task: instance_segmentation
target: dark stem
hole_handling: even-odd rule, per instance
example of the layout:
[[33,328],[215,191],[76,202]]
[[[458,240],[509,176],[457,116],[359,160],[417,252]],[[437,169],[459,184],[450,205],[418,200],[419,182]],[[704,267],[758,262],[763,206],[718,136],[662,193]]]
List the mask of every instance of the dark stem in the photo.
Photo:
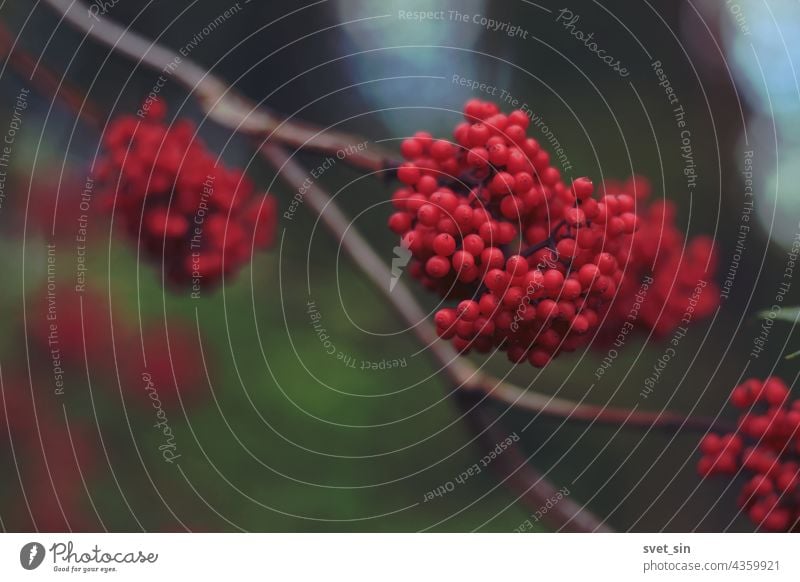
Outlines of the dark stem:
[[561,220],[553,229],[548,237],[548,238],[525,249],[519,253],[524,257],[529,257],[539,250],[546,248],[550,248],[555,250],[556,236],[561,228],[566,225],[565,220]]
[[[559,531],[570,532],[612,532],[613,530],[589,510],[579,504],[571,497],[564,497],[553,502],[557,497],[558,489],[531,466],[530,460],[518,444],[514,443],[494,459],[491,465],[493,469],[507,486],[519,495],[519,500],[534,514],[539,513],[543,514],[542,520],[550,527]],[[482,400],[475,395],[460,391],[456,397],[461,410],[467,421],[481,440],[483,447],[490,450],[509,436],[496,417],[482,406]],[[549,501],[550,505],[547,512],[543,511]]]

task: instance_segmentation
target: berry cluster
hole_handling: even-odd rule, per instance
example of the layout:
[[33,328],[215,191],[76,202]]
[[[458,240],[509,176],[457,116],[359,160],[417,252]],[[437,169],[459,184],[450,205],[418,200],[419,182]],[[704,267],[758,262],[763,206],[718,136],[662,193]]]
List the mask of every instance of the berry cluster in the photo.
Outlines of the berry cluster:
[[180,120],[171,125],[164,124],[165,107],[161,101],[150,102],[146,119],[124,116],[113,121],[104,137],[107,154],[100,164],[97,175],[115,194],[107,199],[108,209],[120,214],[127,233],[140,243],[145,253],[158,264],[163,263],[167,279],[177,285],[202,282],[212,284],[225,275],[234,274],[251,259],[251,249],[269,246],[276,228],[277,208],[273,196],[255,196],[253,185],[240,170],[225,167],[195,135],[195,126],[189,120]]
[[[784,381],[776,377],[769,377],[764,381],[749,379],[732,391],[731,403],[743,412],[736,432],[722,436],[715,434],[706,435],[699,446],[703,456],[698,464],[698,471],[704,476],[736,474],[741,471],[750,477],[741,490],[739,504],[756,525],[765,531],[798,531],[800,527],[800,400],[789,401],[789,389]],[[761,408],[761,412],[754,411],[755,406]]]
[[649,201],[651,187],[647,179],[636,176],[623,183],[606,181],[601,189],[606,195],[629,196],[636,200],[639,229],[622,241],[615,258],[624,266],[625,273],[613,302],[610,306],[604,325],[605,335],[615,334],[626,320],[660,337],[670,334],[684,321],[708,317],[719,304],[719,290],[713,280],[717,267],[716,253],[712,240],[705,236],[697,236],[687,241],[675,224],[676,212],[674,204],[667,200]]
[[405,185],[392,196],[395,211],[389,219],[389,228],[399,235],[414,258],[408,272],[448,299],[464,299],[454,308],[443,308],[434,315],[440,337],[452,340],[458,350],[488,352],[494,347],[506,351],[511,361],[543,366],[561,351],[572,351],[589,340],[601,321],[601,311],[615,295],[624,274],[618,256],[637,228],[634,197],[624,193],[595,197],[592,181],[581,177],[568,186],[537,141],[527,135],[529,117],[522,110],[503,115],[495,104],[471,99],[464,108],[465,121],[455,127],[455,143],[436,139],[422,131],[402,143],[402,154],[407,161],[398,170],[398,178]]

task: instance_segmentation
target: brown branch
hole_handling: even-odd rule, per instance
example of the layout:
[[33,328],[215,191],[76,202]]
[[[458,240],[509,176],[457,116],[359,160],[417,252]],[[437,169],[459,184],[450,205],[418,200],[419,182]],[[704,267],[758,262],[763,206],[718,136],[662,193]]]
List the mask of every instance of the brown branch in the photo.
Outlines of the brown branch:
[[8,64],[19,74],[31,81],[38,89],[54,98],[58,97],[65,105],[79,117],[94,125],[99,125],[101,118],[100,111],[87,101],[84,94],[77,89],[42,66],[36,67],[36,60],[26,52],[16,48],[16,40],[6,25],[0,22],[0,55],[7,57]]
[[[571,498],[564,498],[553,504],[558,491],[554,485],[533,468],[529,460],[518,445],[512,444],[491,463],[493,468],[508,486],[520,496],[520,500],[533,512],[543,512],[542,520],[554,529],[566,532],[609,532],[614,531],[596,516]],[[498,419],[488,412],[485,407],[480,407],[480,402],[462,390],[457,396],[457,400],[466,418],[487,448],[494,448],[498,442],[504,441],[508,435],[499,429]],[[542,511],[549,501],[551,504],[547,512]]]
[[304,201],[319,217],[321,221],[340,243],[351,258],[373,282],[400,314],[418,338],[429,350],[457,387],[481,392],[498,401],[548,417],[605,425],[673,431],[684,429],[704,432],[710,429],[728,432],[730,428],[711,419],[696,417],[687,417],[671,412],[642,412],[629,409],[579,403],[526,390],[482,372],[448,344],[438,339],[435,329],[407,286],[400,280],[391,292],[387,286],[391,278],[391,271],[323,189],[315,183],[310,188],[306,182],[308,174],[281,146],[268,142],[260,148],[264,158],[275,167],[283,180],[296,190],[304,189]]
[[[326,192],[316,184],[306,185],[303,201],[319,218],[340,243],[345,251],[383,293],[442,367],[443,372],[457,388],[475,389],[489,378],[481,375],[469,361],[459,356],[450,344],[440,341],[423,310],[416,301],[408,287],[401,281],[397,281],[393,289],[389,290],[388,284],[391,278],[391,271],[358,232]],[[515,446],[506,450],[498,464],[507,474],[505,478],[532,511],[537,511],[557,489],[528,465],[523,453]],[[595,516],[572,501],[561,500],[559,509],[550,514],[551,525],[558,527],[564,526],[573,531],[610,531]],[[279,145],[268,142],[261,147],[262,154],[275,168],[283,180],[298,190],[306,181],[308,172]],[[487,421],[485,412],[475,405],[464,407],[465,415],[477,430],[478,437],[492,445],[508,435],[501,435],[494,423]],[[466,396],[457,394],[459,402],[466,403]]]
[[[408,287],[401,280],[390,290],[391,271],[330,197],[320,186],[315,183],[309,186],[305,183],[303,201],[320,219],[366,276],[372,281],[408,324],[422,344],[428,348],[443,367],[448,368],[452,380],[459,386],[469,387],[476,373],[474,367],[457,353],[450,344],[440,341],[425,312],[419,305]],[[279,173],[280,177],[295,189],[299,189],[307,180],[308,172],[279,145],[267,141],[261,148],[262,155]]]
[[701,432],[734,432],[735,424],[712,418],[695,416],[689,417],[675,412],[664,410],[660,412],[641,411],[633,409],[590,404],[580,404],[570,400],[551,396],[524,389],[490,376],[484,376],[481,384],[470,383],[470,387],[486,392],[495,399],[545,417],[610,426],[640,429],[657,429],[667,432],[676,432],[682,430]]
[[[355,262],[378,287],[440,364],[455,387],[480,392],[486,396],[545,416],[618,426],[647,428],[707,430],[716,426],[708,419],[689,419],[674,413],[645,413],[623,409],[579,404],[522,389],[483,373],[454,350],[451,345],[439,340],[431,324],[408,288],[401,281],[389,292],[390,271],[328,195],[317,184],[307,189],[304,199]],[[344,133],[327,132],[308,125],[284,120],[234,92],[228,85],[190,61],[181,58],[181,67],[173,70],[172,75],[197,97],[209,118],[233,131],[268,138],[261,150],[264,157],[279,170],[281,177],[297,190],[307,177],[305,170],[286,153],[282,145],[331,153],[364,141]],[[113,50],[123,53],[159,72],[165,70],[176,57],[171,51],[105,19],[91,23],[85,4],[72,0],[43,0],[59,11],[67,21]],[[509,455],[507,462],[517,466],[509,475],[509,480],[532,503],[539,502],[556,490],[531,468],[526,466],[522,457]],[[598,519],[571,502],[552,515],[580,531],[593,531],[604,527]],[[373,148],[346,157],[363,169],[375,172],[386,169],[388,157]],[[480,433],[492,434],[490,426]]]
[[[437,340],[435,331],[409,290],[401,281],[390,294],[387,284],[391,276],[387,267],[324,191],[314,185],[306,196],[307,202],[322,219],[323,223],[343,244],[348,253],[412,327],[419,339],[429,348],[440,364],[447,367],[455,384],[467,389],[480,391],[499,401],[548,417],[615,426],[622,424],[631,428],[654,428],[672,431],[683,429],[700,431],[715,430],[726,432],[733,428],[712,419],[694,417],[688,418],[673,412],[643,412],[620,408],[581,404],[523,389],[479,371],[448,344]],[[265,132],[274,127],[278,133],[270,137],[285,144],[309,147],[308,139],[313,130],[296,123],[283,123],[262,107],[256,108],[215,76],[183,57],[180,65],[172,74],[196,96],[207,104],[207,112],[213,120],[235,131]],[[71,0],[43,0],[59,11],[66,20],[102,43],[131,57],[157,71],[161,71],[176,58],[175,53],[102,17],[94,21],[83,3]],[[307,175],[299,165],[271,142],[262,147],[262,154],[283,169],[283,178],[297,189]],[[360,138],[348,134],[315,134],[325,148],[339,148],[362,142]],[[76,110],[82,117],[88,118],[87,111],[96,111],[94,107],[84,105]],[[60,83],[52,81],[58,78],[43,71],[43,78],[57,89]],[[16,58],[12,63],[32,67],[33,59]],[[366,166],[374,171],[381,169],[376,156]],[[292,133],[301,126],[307,129]]]
[[61,14],[64,19],[76,28],[113,51],[125,55],[159,73],[164,73],[175,79],[195,97],[206,115],[216,123],[235,132],[264,137],[268,136],[289,146],[334,155],[341,150],[347,150],[348,154],[342,161],[367,171],[378,172],[397,167],[392,155],[373,143],[368,149],[353,147],[366,142],[363,138],[346,133],[327,130],[308,123],[286,119],[234,91],[227,83],[192,61],[101,15],[91,16],[86,4],[78,0],[42,0]]

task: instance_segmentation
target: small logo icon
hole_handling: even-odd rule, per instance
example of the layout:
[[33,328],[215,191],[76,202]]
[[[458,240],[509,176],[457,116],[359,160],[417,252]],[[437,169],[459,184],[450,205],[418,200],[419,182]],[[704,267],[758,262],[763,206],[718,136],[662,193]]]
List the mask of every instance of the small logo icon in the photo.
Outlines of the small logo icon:
[[404,236],[400,241],[400,245],[395,246],[393,250],[395,255],[391,264],[391,277],[389,285],[390,292],[393,290],[402,275],[404,269],[410,261],[412,254],[409,248],[411,242]]
[[45,549],[42,544],[35,542],[30,542],[23,546],[20,552],[20,562],[23,568],[27,570],[33,570],[40,566],[45,557]]

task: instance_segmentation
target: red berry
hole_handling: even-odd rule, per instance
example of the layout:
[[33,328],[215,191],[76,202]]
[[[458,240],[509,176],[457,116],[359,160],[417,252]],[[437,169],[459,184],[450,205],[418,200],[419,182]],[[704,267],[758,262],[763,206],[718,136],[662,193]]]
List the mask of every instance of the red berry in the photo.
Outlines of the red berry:
[[474,256],[478,256],[483,252],[485,245],[483,239],[479,236],[475,234],[471,234],[464,237],[462,245],[463,250]]
[[515,255],[508,258],[506,262],[506,271],[513,277],[519,277],[527,273],[529,266],[526,258],[520,255]]
[[470,149],[467,155],[467,161],[469,165],[478,168],[482,168],[488,166],[488,153],[486,149],[481,147],[474,147]]
[[503,166],[508,162],[509,151],[506,145],[502,143],[496,143],[488,146],[487,149],[490,163],[495,166]]
[[485,284],[489,289],[498,293],[504,293],[507,288],[511,278],[507,272],[499,269],[490,269],[485,278]]
[[516,148],[511,148],[508,153],[508,159],[506,165],[507,171],[515,175],[521,172],[526,172],[530,170],[530,163],[527,157],[523,152]]
[[505,135],[511,142],[519,144],[524,142],[527,136],[524,128],[518,125],[509,125],[505,131]]
[[515,180],[514,176],[506,172],[498,172],[493,178],[489,185],[489,191],[496,195],[506,195],[511,193],[515,185]]
[[617,266],[615,257],[609,253],[605,252],[599,254],[596,263],[601,273],[608,275],[613,273],[616,269]]
[[578,280],[570,278],[572,279],[567,279],[564,283],[562,291],[562,296],[566,299],[576,299],[580,296],[582,292],[582,288],[581,284]]
[[413,160],[422,156],[424,152],[423,144],[419,140],[412,138],[402,140],[401,147],[401,152],[404,158],[408,160]]
[[389,219],[389,226],[391,230],[397,234],[403,234],[411,228],[412,222],[412,216],[406,212],[396,212],[391,215]]
[[435,226],[440,217],[440,211],[433,205],[428,203],[420,207],[417,213],[417,216],[420,223],[426,226]]
[[537,305],[537,317],[545,321],[551,320],[557,317],[559,313],[558,306],[555,301],[548,299],[544,299]]
[[430,195],[434,193],[438,188],[438,184],[436,180],[433,176],[426,175],[420,177],[416,183],[417,190],[424,195]]
[[585,316],[581,315],[576,315],[573,319],[571,328],[577,333],[581,334],[585,333],[589,330],[590,326],[589,321]]
[[458,271],[474,267],[474,257],[469,253],[462,250],[455,252],[452,257],[452,263],[454,268]]
[[414,185],[419,181],[421,174],[418,168],[414,165],[410,163],[404,163],[397,170],[398,179],[402,182],[409,185]]
[[456,319],[456,315],[455,311],[451,309],[446,308],[438,311],[437,312],[434,319],[437,326],[441,328],[448,328],[455,324]]
[[437,255],[446,257],[452,255],[456,248],[456,241],[451,235],[444,233],[436,236],[433,242],[433,248]]
[[488,126],[482,123],[474,123],[469,130],[469,142],[472,147],[479,147],[484,146],[491,135],[491,131]]
[[762,391],[763,396],[767,403],[774,406],[782,404],[790,393],[784,381],[776,377],[769,377],[764,383]]
[[450,191],[443,189],[439,189],[430,195],[429,199],[430,203],[437,207],[441,211],[444,213],[452,213],[457,206],[459,201],[457,196],[456,196]]
[[[505,257],[502,251],[496,247],[487,247],[481,253],[481,262],[487,270],[490,269],[500,269],[505,267]],[[482,237],[477,237],[482,243],[483,241]],[[471,238],[470,246],[478,243],[473,243]],[[469,235],[465,239],[471,237],[477,235]]]
[[451,143],[445,140],[436,140],[431,144],[430,153],[433,158],[439,161],[445,160],[455,154],[455,149]]
[[565,260],[569,260],[571,258],[575,255],[577,246],[574,239],[565,238],[559,241],[556,246],[559,256]]
[[543,350],[539,349],[535,349],[530,352],[528,357],[531,364],[536,367],[543,367],[547,365],[551,358],[550,354]]
[[577,226],[584,225],[586,221],[585,213],[581,209],[577,208],[570,208],[565,212],[564,217],[567,223],[572,226]]
[[572,189],[575,196],[578,200],[584,200],[592,196],[594,189],[592,181],[588,178],[582,177],[583,178],[578,178],[573,181]]
[[473,122],[478,119],[482,119],[484,111],[483,102],[478,99],[471,99],[464,105],[464,116],[467,121]]
[[457,312],[461,318],[467,321],[474,321],[480,314],[480,308],[478,303],[473,300],[465,300],[458,303]]
[[525,209],[524,203],[518,198],[514,196],[506,196],[501,201],[500,206],[501,214],[506,218],[511,220],[518,221],[524,215]]
[[508,123],[511,125],[517,125],[524,129],[528,127],[530,120],[529,116],[522,110],[516,110],[511,112],[508,116]]
[[590,264],[586,264],[581,267],[578,273],[579,280],[581,284],[584,288],[588,288],[594,281],[598,274],[598,269],[596,265]]
[[555,269],[550,269],[545,272],[543,278],[543,284],[548,293],[554,295],[561,291],[564,281],[564,277],[562,273]]
[[450,263],[447,258],[437,255],[428,259],[425,266],[425,269],[428,275],[435,278],[443,278],[450,272]]

